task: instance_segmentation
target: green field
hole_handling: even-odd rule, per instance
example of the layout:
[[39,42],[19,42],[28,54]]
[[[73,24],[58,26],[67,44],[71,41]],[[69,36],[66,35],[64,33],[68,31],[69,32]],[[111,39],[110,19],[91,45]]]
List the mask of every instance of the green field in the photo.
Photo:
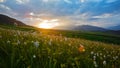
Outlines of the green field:
[[4,26],[0,25],[0,68],[120,68],[120,36],[116,35],[100,33],[96,32],[86,32],[76,31],[58,30],[49,30],[41,29],[30,27],[22,27],[8,26]]

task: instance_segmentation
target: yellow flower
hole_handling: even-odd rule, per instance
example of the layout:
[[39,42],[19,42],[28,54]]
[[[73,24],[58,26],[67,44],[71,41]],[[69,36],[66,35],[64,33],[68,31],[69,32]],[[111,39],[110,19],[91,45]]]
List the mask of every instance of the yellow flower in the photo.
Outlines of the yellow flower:
[[80,53],[81,52],[85,52],[85,47],[82,45],[80,45],[78,49]]

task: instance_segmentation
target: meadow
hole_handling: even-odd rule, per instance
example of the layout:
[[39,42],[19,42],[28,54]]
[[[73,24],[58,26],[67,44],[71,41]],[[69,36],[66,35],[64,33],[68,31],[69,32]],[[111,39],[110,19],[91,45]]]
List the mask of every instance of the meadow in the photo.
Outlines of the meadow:
[[[120,40],[119,36],[108,35],[87,33],[81,33],[76,31],[75,33],[73,32],[65,31],[49,30],[37,29],[37,28],[32,30],[21,28],[12,27],[8,28],[2,26],[1,28],[0,26],[0,68],[120,68],[120,47],[119,40]],[[76,36],[75,34],[76,32]],[[95,39],[94,37],[95,35]],[[102,40],[101,38],[102,36]]]

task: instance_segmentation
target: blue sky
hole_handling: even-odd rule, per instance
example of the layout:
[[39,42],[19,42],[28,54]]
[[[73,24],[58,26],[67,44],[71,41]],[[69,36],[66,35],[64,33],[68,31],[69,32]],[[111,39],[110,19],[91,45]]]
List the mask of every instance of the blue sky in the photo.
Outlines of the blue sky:
[[[34,26],[41,22],[41,20],[45,19],[54,20],[52,19],[57,19],[60,24],[66,26],[86,25],[91,25],[103,27],[107,27],[111,26],[120,25],[120,0],[0,0],[0,12],[1,14],[5,14],[20,20],[26,23],[27,24],[34,25]],[[51,23],[50,21],[49,23]]]

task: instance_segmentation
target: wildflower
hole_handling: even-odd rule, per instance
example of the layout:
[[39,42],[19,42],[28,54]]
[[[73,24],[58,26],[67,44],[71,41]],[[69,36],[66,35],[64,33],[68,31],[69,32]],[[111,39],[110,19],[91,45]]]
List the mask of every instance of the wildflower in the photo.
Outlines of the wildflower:
[[85,49],[83,45],[80,45],[79,48],[79,52],[85,52]]
[[97,53],[97,56],[99,56],[99,53]]
[[118,59],[118,56],[116,56],[112,58],[115,60]]
[[34,43],[34,41],[31,41],[31,43]]
[[93,50],[92,52],[91,50],[91,55],[94,54]]
[[118,59],[118,56],[116,56],[116,59]]
[[26,43],[28,42],[24,42],[24,45],[28,44]]
[[10,43],[9,39],[7,42],[8,43]]
[[102,53],[99,54],[102,56]]
[[96,58],[96,56],[93,56],[94,61]]
[[103,64],[104,65],[106,65],[106,61],[104,59]]
[[67,40],[66,36],[65,38],[64,38],[66,42]]
[[65,68],[65,64],[61,64],[61,68]]
[[104,55],[103,57],[105,58],[107,56]]
[[93,63],[96,68],[99,66],[97,64],[95,60]]
[[47,43],[50,45],[52,44],[51,41],[52,43],[52,39],[49,39],[51,40]]
[[17,44],[20,44],[20,41],[18,39]]
[[33,55],[33,58],[36,58],[36,55]]
[[37,47],[39,46],[39,42],[37,41],[33,43],[35,44],[34,45]]

